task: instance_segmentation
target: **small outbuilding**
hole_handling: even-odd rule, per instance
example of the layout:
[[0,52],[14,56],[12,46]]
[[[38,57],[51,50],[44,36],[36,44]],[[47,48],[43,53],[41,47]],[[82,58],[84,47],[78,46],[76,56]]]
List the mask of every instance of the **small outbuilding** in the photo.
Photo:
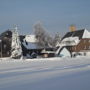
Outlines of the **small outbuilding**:
[[63,48],[62,49],[59,54],[60,57],[71,57],[71,54],[69,50],[65,47]]

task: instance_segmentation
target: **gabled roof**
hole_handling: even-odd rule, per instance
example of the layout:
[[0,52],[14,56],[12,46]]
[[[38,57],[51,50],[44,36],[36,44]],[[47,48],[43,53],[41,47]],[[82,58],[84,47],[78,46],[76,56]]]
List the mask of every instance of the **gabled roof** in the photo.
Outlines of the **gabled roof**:
[[82,39],[83,38],[90,38],[90,32],[89,31],[85,29],[83,35]]
[[70,51],[65,47],[63,47],[60,52],[60,56],[63,57],[71,57]]
[[35,35],[26,35],[25,38],[26,41],[32,43],[37,43],[37,40]]
[[84,33],[85,29],[81,29],[83,30],[78,30],[71,32],[67,32],[62,39],[63,41],[64,38],[73,37],[78,37],[80,40],[82,38]]
[[0,34],[0,38],[2,38],[6,37],[11,38],[12,36],[12,32],[10,30],[6,30],[6,31]]
[[25,42],[23,42],[23,45],[28,49],[36,49],[36,47],[37,49],[36,44]]

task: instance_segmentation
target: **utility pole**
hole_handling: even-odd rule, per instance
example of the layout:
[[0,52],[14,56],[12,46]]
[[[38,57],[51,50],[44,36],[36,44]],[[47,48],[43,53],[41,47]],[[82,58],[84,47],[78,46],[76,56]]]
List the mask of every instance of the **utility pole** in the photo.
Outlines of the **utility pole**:
[[2,40],[0,40],[1,46],[1,59],[2,57]]

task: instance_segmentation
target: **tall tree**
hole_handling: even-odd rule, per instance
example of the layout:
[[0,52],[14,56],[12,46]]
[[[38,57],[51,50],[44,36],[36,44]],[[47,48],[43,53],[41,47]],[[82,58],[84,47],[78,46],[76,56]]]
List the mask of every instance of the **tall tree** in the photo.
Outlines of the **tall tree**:
[[39,22],[35,24],[34,27],[34,31],[37,41],[38,41],[37,46],[40,47],[45,47],[43,48],[48,47],[52,47],[53,40],[51,36],[46,32],[44,27],[43,26],[41,22]]
[[56,47],[59,43],[60,45],[61,39],[61,37],[59,33],[56,33],[54,39],[53,44],[54,42],[54,47]]

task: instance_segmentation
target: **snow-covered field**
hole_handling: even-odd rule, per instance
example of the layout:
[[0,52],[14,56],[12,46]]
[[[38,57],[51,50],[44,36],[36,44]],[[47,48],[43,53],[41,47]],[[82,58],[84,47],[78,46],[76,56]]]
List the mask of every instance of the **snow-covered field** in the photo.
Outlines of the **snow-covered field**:
[[12,60],[8,59],[0,60],[0,90],[90,90],[90,57],[78,57],[76,58],[55,58],[43,59],[39,59],[29,60],[31,59],[25,60]]

